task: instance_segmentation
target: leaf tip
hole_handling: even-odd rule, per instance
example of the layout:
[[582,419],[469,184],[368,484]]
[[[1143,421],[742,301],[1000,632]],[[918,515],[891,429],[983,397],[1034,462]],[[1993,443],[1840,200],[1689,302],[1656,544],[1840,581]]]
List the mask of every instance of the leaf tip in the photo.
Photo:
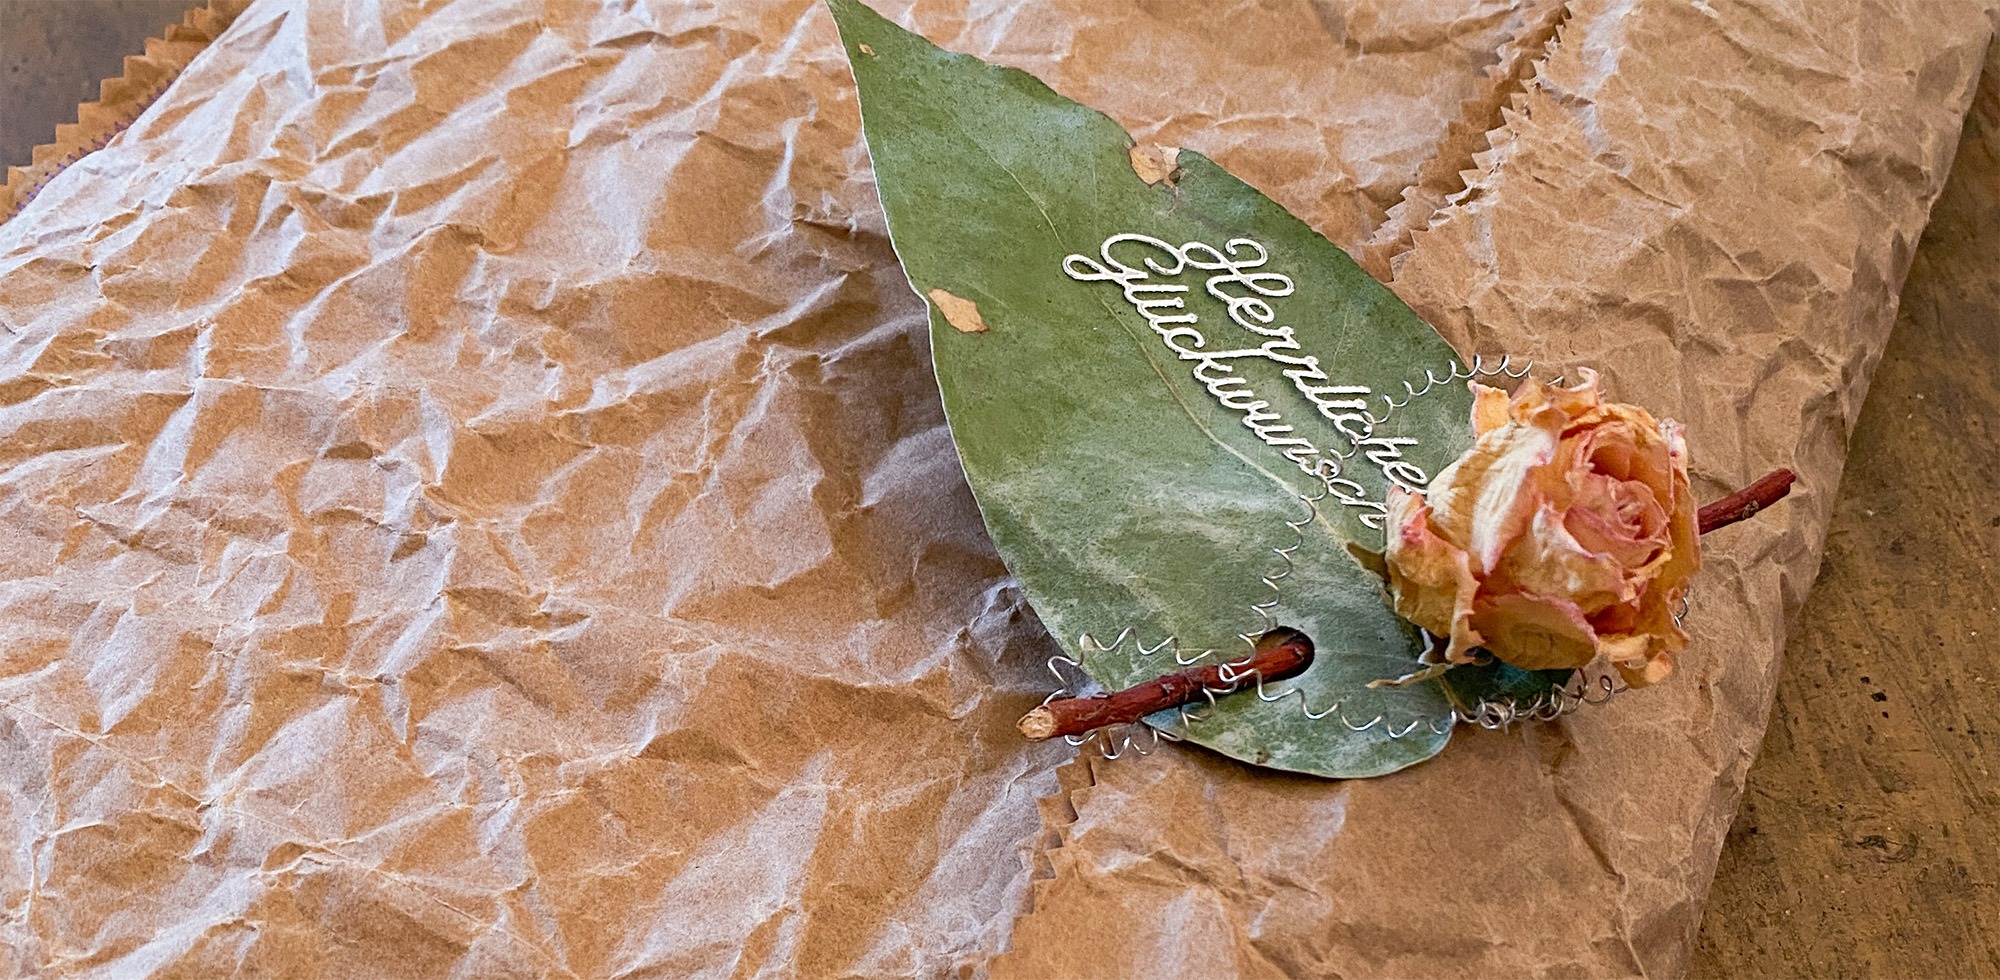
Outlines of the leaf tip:
[[[832,15],[838,31],[844,39],[852,40],[856,35],[871,36],[880,33],[882,28],[900,31],[871,7],[859,0],[825,0],[825,5]],[[866,43],[859,43],[856,47],[871,58],[875,55],[872,47]]]
[[955,295],[941,288],[929,290],[926,294],[951,326],[963,333],[983,333],[989,329],[975,302]]

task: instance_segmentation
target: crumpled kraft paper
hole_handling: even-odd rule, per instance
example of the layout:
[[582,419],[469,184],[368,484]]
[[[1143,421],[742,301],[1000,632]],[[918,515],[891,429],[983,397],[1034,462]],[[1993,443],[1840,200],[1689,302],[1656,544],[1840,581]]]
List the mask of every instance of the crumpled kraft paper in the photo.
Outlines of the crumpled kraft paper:
[[1987,12],[1968,4],[1754,6],[1643,1],[1573,3],[1550,54],[1496,133],[1466,191],[1393,259],[1395,289],[1464,351],[1532,353],[1551,368],[1598,367],[1614,395],[1687,422],[1698,494],[1708,500],[1781,464],[1801,474],[1793,497],[1755,520],[1704,539],[1705,567],[1694,587],[1690,650],[1671,681],[1553,724],[1500,733],[1463,731],[1437,760],[1390,778],[1338,784],[1272,777],[1191,752],[1162,753],[1137,764],[1097,764],[1069,779],[1072,822],[1054,829],[1045,875],[996,975],[1672,976],[1682,972],[1725,832],[1765,723],[1786,628],[1812,581],[1845,447],[1931,202],[1942,188],[1992,29]]
[[[1840,449],[1989,28],[1967,8],[1759,11],[1459,3],[884,5],[944,45],[1029,69],[1152,141],[1201,148],[1343,244],[1397,273],[1397,288],[1459,345],[1604,366],[1616,393],[1689,420],[1705,491],[1789,462],[1809,489],[1713,550],[1697,604],[1697,655],[1675,683],[1560,727],[1462,739],[1439,759],[1390,780],[1330,784],[1243,769],[1194,751],[1065,768],[1066,748],[1021,743],[1011,721],[1046,691],[1050,643],[991,552],[951,451],[926,360],[922,313],[889,252],[831,19],[811,3],[354,5],[260,0],[122,138],[64,171],[0,235],[0,962],[10,972],[663,975],[1197,972],[1207,963],[1303,973],[1673,968],[1762,721],[1777,637],[1811,575]],[[1480,118],[1520,97],[1522,114],[1475,160]],[[1434,223],[1414,203],[1452,193],[1461,152],[1474,187]],[[1519,83],[1560,23],[1553,59],[1522,96]]]
[[[951,449],[927,360],[922,302],[909,293],[885,236],[832,19],[814,3],[264,3],[249,8],[122,137],[66,169],[0,231],[0,953],[0,972],[414,975],[926,975],[985,967],[1025,907],[1044,805],[1069,749],[1022,742],[1011,723],[1047,691],[1050,642],[991,551]],[[1153,140],[1200,146],[1345,242],[1360,243],[1468,103],[1488,99],[1554,9],[1485,2],[1225,6],[1071,1],[1055,5],[924,5],[913,25],[950,44],[1034,69]]]

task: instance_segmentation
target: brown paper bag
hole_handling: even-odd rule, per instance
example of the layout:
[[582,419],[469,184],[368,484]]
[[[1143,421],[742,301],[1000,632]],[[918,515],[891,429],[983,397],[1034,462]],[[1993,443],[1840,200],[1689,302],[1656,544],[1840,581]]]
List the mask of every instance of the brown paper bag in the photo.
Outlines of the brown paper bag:
[[1437,760],[1395,777],[1339,785],[1273,778],[1188,752],[1092,768],[1095,785],[1069,795],[1075,814],[999,974],[1506,975],[1680,974],[1743,777],[1762,734],[1785,630],[1812,580],[1843,452],[1930,204],[1941,189],[1992,27],[1979,9],[1930,3],[1886,11],[1823,3],[1783,11],[1646,2],[1574,5],[1526,97],[1508,111],[1468,195],[1436,217],[1394,263],[1396,290],[1466,352],[1533,352],[1556,367],[1597,366],[1615,394],[1687,422],[1698,491],[1711,498],[1779,464],[1798,469],[1801,489],[1769,515],[1704,540],[1705,565],[1693,597],[1693,647],[1671,682],[1548,726],[1464,734]]

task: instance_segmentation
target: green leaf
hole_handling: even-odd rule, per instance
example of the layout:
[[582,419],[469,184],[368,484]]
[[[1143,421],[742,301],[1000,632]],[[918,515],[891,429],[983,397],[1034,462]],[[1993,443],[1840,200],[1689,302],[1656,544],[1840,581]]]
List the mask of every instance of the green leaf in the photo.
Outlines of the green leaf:
[[[1270,703],[1248,693],[1223,698],[1186,729],[1173,711],[1148,721],[1246,762],[1340,778],[1384,774],[1433,756],[1449,738],[1451,704],[1439,682],[1370,691],[1366,682],[1410,672],[1420,648],[1418,631],[1392,613],[1380,581],[1345,551],[1348,543],[1381,550],[1380,506],[1392,475],[1419,486],[1470,445],[1470,399],[1462,363],[1430,327],[1329,241],[1203,156],[1182,151],[1175,177],[1135,170],[1132,139],[1107,116],[1062,98],[1030,75],[941,50],[851,0],[830,0],[860,91],[864,127],[893,241],[914,289],[930,299],[932,352],[952,433],[995,544],[1049,628],[1100,684],[1117,689],[1178,668],[1173,652],[1232,660],[1248,653],[1250,637],[1279,622],[1312,635],[1319,655],[1307,674],[1269,688],[1302,692]],[[1301,503],[1329,492],[1328,473],[1353,502]],[[1143,316],[1134,301],[1180,301]]]
[[1531,671],[1490,659],[1483,663],[1457,665],[1447,671],[1443,679],[1455,701],[1468,713],[1481,701],[1508,703],[1525,712],[1545,703],[1555,691],[1568,683],[1576,671],[1568,669]]

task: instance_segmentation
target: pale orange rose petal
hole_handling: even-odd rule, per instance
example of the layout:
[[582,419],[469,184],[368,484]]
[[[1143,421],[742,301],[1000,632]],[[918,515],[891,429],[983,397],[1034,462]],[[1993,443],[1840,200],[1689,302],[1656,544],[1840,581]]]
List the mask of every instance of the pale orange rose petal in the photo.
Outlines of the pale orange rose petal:
[[1637,687],[1668,676],[1689,639],[1672,618],[1700,561],[1696,508],[1686,471],[1687,451],[1681,427],[1634,406],[1604,402],[1595,372],[1578,370],[1579,384],[1565,388],[1525,380],[1511,395],[1473,384],[1475,445],[1434,479],[1428,498],[1392,496],[1394,521],[1387,555],[1399,611],[1428,630],[1451,637],[1451,659],[1463,660],[1475,645],[1485,646],[1506,662],[1528,669],[1575,668],[1603,656]]
[[1670,492],[1672,465],[1668,441],[1661,436],[1660,423],[1643,410],[1628,405],[1610,404],[1604,406],[1589,419],[1572,426],[1578,437],[1586,442],[1579,450],[1591,470],[1622,480],[1637,480],[1644,483],[1664,500]]
[[1628,633],[1620,634],[1607,634],[1599,633],[1598,638],[1597,651],[1614,665],[1626,662],[1643,662],[1651,648],[1651,639],[1645,635]]
[[1567,422],[1589,413],[1602,404],[1597,373],[1584,367],[1577,372],[1583,380],[1573,387],[1545,385],[1532,379],[1526,380],[1515,390],[1510,403],[1510,415],[1516,421],[1525,422],[1549,410],[1559,411]]
[[1629,599],[1590,614],[1588,618],[1600,638],[1630,633],[1636,629],[1642,617],[1641,597],[1645,593],[1642,589]]
[[1599,650],[1630,687],[1643,687],[1662,679],[1672,671],[1672,659],[1670,654],[1658,659],[1651,657],[1652,639],[1641,634],[1623,634],[1608,637],[1600,635]]
[[1429,519],[1430,511],[1422,498],[1394,488],[1389,494],[1389,530],[1385,555],[1398,614],[1431,633],[1451,638],[1449,656],[1464,660],[1482,641],[1470,626],[1472,602],[1478,586],[1465,552],[1433,532]]
[[1663,559],[1670,543],[1668,515],[1644,484],[1634,481],[1617,482],[1601,474],[1588,474],[1581,482],[1563,520],[1563,526],[1583,548],[1609,556],[1630,572],[1650,574],[1652,563]]
[[1549,404],[1563,412],[1567,419],[1574,419],[1598,407],[1603,404],[1597,373],[1589,368],[1579,368],[1577,372],[1581,380],[1578,384],[1568,387],[1548,387],[1542,392]]
[[1509,411],[1511,420],[1520,421],[1533,416],[1548,406],[1549,402],[1546,392],[1549,387],[1534,379],[1530,378],[1521,382],[1510,396]]
[[1439,535],[1470,552],[1474,567],[1481,575],[1492,572],[1509,543],[1525,530],[1540,498],[1529,475],[1554,459],[1560,425],[1560,414],[1547,411],[1536,422],[1511,422],[1480,437],[1466,454],[1438,474],[1428,491],[1432,524]]
[[1677,653],[1685,647],[1685,637],[1678,646],[1665,641],[1657,635],[1637,634],[1625,634],[1601,639],[1600,647],[1606,651],[1606,660],[1614,667],[1629,686],[1635,688],[1648,686],[1669,676],[1675,667]]
[[1674,655],[1663,653],[1637,667],[1619,666],[1618,670],[1628,685],[1633,688],[1645,687],[1657,682],[1670,675],[1675,665]]
[[1656,574],[1655,581],[1657,587],[1678,592],[1701,567],[1698,510],[1687,473],[1687,452],[1680,424],[1669,419],[1661,422],[1661,430],[1668,444],[1672,463],[1670,514],[1668,519],[1669,557]]
[[1471,618],[1471,625],[1485,640],[1485,646],[1506,663],[1528,670],[1576,668],[1586,665],[1596,656],[1597,636],[1574,602],[1524,594],[1509,594],[1480,599]]
[[1509,421],[1509,394],[1502,390],[1473,381],[1469,383],[1474,395],[1472,418],[1473,430],[1475,438],[1500,427]]
[[1689,638],[1672,617],[1683,595],[1683,589],[1665,587],[1656,579],[1640,598],[1636,614],[1628,630],[1610,634],[1600,634],[1600,649],[1632,687],[1644,686],[1664,678],[1673,668],[1674,656],[1686,648]]
[[1500,570],[1514,588],[1522,592],[1569,597],[1587,615],[1629,598],[1625,570],[1615,556],[1591,550],[1565,530],[1563,513],[1545,502],[1534,514],[1528,532],[1517,539],[1504,557]]

